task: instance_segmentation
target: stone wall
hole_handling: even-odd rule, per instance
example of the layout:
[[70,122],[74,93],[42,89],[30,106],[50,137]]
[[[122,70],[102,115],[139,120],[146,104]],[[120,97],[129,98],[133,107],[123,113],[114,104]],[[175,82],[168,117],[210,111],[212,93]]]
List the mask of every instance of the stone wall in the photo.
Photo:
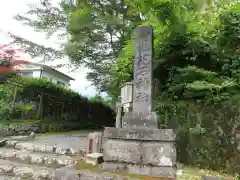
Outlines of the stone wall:
[[43,121],[30,121],[30,120],[27,122],[19,120],[20,121],[16,123],[4,124],[0,124],[0,137],[3,136],[23,135],[29,134],[31,132],[39,133],[54,132],[63,132],[67,131],[76,130],[82,129],[83,126],[78,122],[65,122],[47,121],[41,120]]
[[6,136],[21,135],[30,134],[28,133],[33,132],[37,133],[42,132],[42,130],[40,126],[41,125],[35,125],[31,124],[27,125],[19,124],[11,125],[12,124],[8,125],[0,125],[0,136]]
[[176,175],[176,160],[175,133],[170,129],[147,129],[149,128],[141,129],[121,129],[106,127],[104,133],[104,143],[103,147],[104,151],[104,159],[103,168],[115,172],[121,172],[133,174],[137,174],[174,179]]

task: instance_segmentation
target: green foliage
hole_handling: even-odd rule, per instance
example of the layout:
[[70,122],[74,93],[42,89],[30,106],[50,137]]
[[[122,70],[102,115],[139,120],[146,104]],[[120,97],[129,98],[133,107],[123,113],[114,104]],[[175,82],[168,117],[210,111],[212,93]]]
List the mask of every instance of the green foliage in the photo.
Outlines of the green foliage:
[[[67,27],[70,40],[65,47],[68,55],[73,63],[84,65],[93,70],[87,77],[101,90],[106,90],[115,102],[120,92],[120,85],[133,79],[133,64],[135,44],[133,38],[133,29],[138,26],[145,25],[153,25],[154,33],[154,84],[154,108],[160,116],[160,128],[176,128],[177,135],[178,157],[180,161],[198,166],[217,169],[228,169],[229,163],[231,171],[240,172],[233,167],[233,159],[236,155],[235,131],[240,124],[239,117],[239,88],[240,56],[239,52],[240,34],[240,3],[233,0],[218,1],[172,0],[149,0],[145,1],[139,0],[122,0],[119,5],[116,1],[83,1],[78,0],[76,5],[64,2],[58,10],[54,9],[48,1],[44,1],[42,9],[33,8],[30,12],[39,16],[38,21],[33,21],[24,17],[19,18],[37,29],[52,31],[56,26]],[[89,109],[96,108],[101,112],[95,104]],[[27,94],[32,91],[22,91]],[[97,101],[97,97],[93,101]],[[99,113],[91,113],[94,115]]]
[[[78,122],[74,122],[70,123],[66,121],[57,121],[50,119],[52,120],[32,120],[34,119],[28,120],[21,120],[17,119],[19,120],[12,120],[4,121],[0,121],[0,134],[3,135],[14,135],[23,133],[24,134],[28,134],[32,131],[35,131],[35,133],[48,133],[65,132],[70,131],[70,132],[74,131],[78,131],[82,130],[82,124]],[[85,130],[88,130],[93,128],[89,127],[90,128]]]
[[7,104],[3,101],[0,102],[1,103],[0,106],[0,116],[5,119],[8,120],[11,118],[11,113],[12,109],[11,105]]
[[26,78],[17,76],[13,79],[12,80],[12,81],[17,82],[24,85],[24,88],[19,88],[19,90],[21,93],[20,95],[26,96],[25,95],[33,96],[37,94],[39,95],[42,91],[42,93],[46,93],[51,95],[56,96],[58,95],[60,99],[71,100],[69,101],[74,100],[79,101],[77,100],[85,101],[89,100],[87,98],[80,95],[79,93],[72,91],[69,89],[62,88],[62,87],[55,84],[49,81],[44,79],[34,78]]
[[[211,3],[203,6],[192,1],[173,1],[169,0],[149,1],[136,1],[128,1],[133,13],[142,13],[146,20],[142,25],[149,25],[153,26],[155,35],[154,44],[155,60],[153,65],[154,69],[154,110],[158,111],[160,128],[172,128],[176,129],[177,135],[178,157],[179,161],[193,165],[216,169],[227,169],[227,164],[231,164],[231,171],[236,172],[240,171],[234,168],[233,158],[237,156],[236,149],[236,140],[235,135],[237,127],[240,126],[239,113],[239,75],[239,31],[240,24],[239,17],[239,3],[230,4],[230,1],[225,3],[212,5]],[[112,81],[109,85],[109,93],[115,97],[119,95],[119,88],[123,83],[131,80],[133,72],[134,41],[129,39],[119,56],[116,63],[112,65],[111,70]]]
[[93,103],[99,103],[99,102],[104,104],[105,105],[110,107],[111,105],[111,99],[108,97],[103,97],[99,95],[97,95],[91,98],[89,98],[89,101]]
[[[228,172],[239,172],[239,169],[235,168],[238,164],[237,161],[238,153],[236,149],[236,142],[235,135],[237,127],[240,125],[239,114],[239,105],[240,101],[239,96],[228,100],[217,100],[213,101],[211,97],[197,102],[193,100],[189,101],[182,100],[176,101],[157,101],[155,105],[156,110],[159,116],[160,124],[161,128],[174,128],[177,134],[177,157],[180,162],[191,165],[219,170],[220,169],[228,170]],[[228,164],[230,164],[230,168],[226,169]]]
[[101,91],[106,91],[106,87],[110,80],[110,75],[109,71],[111,63],[114,63],[119,53],[125,44],[125,40],[129,39],[132,31],[142,20],[140,15],[129,13],[129,9],[124,0],[118,1],[108,0],[103,2],[101,1],[97,1],[77,0],[75,4],[66,0],[61,0],[61,3],[57,6],[53,4],[51,0],[43,0],[39,6],[31,6],[29,10],[24,15],[20,14],[16,16],[17,20],[39,31],[44,31],[47,35],[49,37],[56,34],[62,39],[63,35],[68,35],[69,42],[63,42],[62,51],[58,51],[51,48],[44,47],[26,40],[17,36],[13,35],[12,36],[18,43],[32,55],[35,56],[44,55],[45,59],[52,59],[66,54],[70,59],[74,67],[82,65],[90,69],[91,72],[87,73],[87,78]]
[[[3,89],[7,88],[9,93],[14,90],[16,86],[15,83],[19,84],[19,87],[17,89],[17,95],[15,101],[13,105],[13,96],[9,96],[9,99],[0,99],[0,114],[3,119],[7,120],[24,118],[27,119],[34,119],[39,118],[51,121],[62,122],[66,122],[66,124],[76,124],[73,126],[69,125],[70,129],[64,124],[64,128],[69,130],[77,128],[100,128],[106,124],[110,125],[114,124],[114,113],[105,101],[99,97],[97,101],[92,99],[88,100],[87,98],[82,96],[77,93],[67,89],[61,87],[48,81],[43,79],[29,78],[20,77],[16,76],[16,77],[12,79],[1,89],[3,93],[8,93]],[[42,110],[39,111],[39,105],[41,95],[42,97]],[[63,129],[57,125],[58,126],[54,127],[56,123],[52,127],[58,129]],[[47,129],[51,129],[52,128],[47,126]]]

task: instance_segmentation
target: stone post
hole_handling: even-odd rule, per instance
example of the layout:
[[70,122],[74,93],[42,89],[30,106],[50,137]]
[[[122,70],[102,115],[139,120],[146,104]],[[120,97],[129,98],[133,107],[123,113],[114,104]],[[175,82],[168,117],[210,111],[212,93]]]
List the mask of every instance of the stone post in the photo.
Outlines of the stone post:
[[123,120],[122,128],[118,128],[106,127],[104,131],[104,141],[103,150],[104,159],[103,168],[109,170],[116,172],[121,172],[167,178],[176,179],[176,161],[175,134],[172,129],[157,129],[157,116],[155,112],[152,112],[152,70],[153,48],[153,32],[152,27],[139,27],[136,31],[136,54],[134,62],[133,100],[133,108],[132,112],[126,112],[123,117],[122,122]]
[[124,112],[128,112],[132,111],[131,108],[132,110],[132,105],[133,91],[132,93],[133,89],[133,85],[132,82],[128,82],[124,84],[123,85],[121,88],[121,105],[123,108],[123,112],[126,113]]
[[117,113],[116,118],[115,127],[117,128],[121,128],[122,126],[122,119],[123,109],[121,104],[119,103],[117,103],[116,108],[116,112],[117,110],[116,115]]
[[89,133],[88,138],[87,137],[88,141],[87,150],[87,154],[96,153],[102,153],[102,136],[103,136],[101,132],[96,132],[92,133]]

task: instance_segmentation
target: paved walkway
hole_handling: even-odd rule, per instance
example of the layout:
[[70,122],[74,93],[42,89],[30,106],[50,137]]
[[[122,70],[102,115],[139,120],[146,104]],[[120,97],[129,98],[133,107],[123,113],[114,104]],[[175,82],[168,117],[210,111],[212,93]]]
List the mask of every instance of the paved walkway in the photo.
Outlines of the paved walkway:
[[87,145],[87,137],[88,133],[75,133],[73,134],[67,134],[49,135],[37,135],[34,141],[34,142],[47,144],[50,145],[56,145],[65,148],[72,148],[78,151],[81,150],[85,150]]

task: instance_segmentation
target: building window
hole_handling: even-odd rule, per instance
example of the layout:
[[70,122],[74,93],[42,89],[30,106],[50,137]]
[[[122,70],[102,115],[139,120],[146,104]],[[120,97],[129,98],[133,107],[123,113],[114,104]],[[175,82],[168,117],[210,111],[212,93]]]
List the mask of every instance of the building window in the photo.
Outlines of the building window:
[[65,87],[65,83],[63,83],[59,81],[57,81],[57,84],[61,86],[61,87]]
[[51,82],[54,80],[51,78],[46,77],[42,76],[42,79],[47,80]]
[[22,72],[22,75],[25,76],[29,77],[33,77],[33,72]]

